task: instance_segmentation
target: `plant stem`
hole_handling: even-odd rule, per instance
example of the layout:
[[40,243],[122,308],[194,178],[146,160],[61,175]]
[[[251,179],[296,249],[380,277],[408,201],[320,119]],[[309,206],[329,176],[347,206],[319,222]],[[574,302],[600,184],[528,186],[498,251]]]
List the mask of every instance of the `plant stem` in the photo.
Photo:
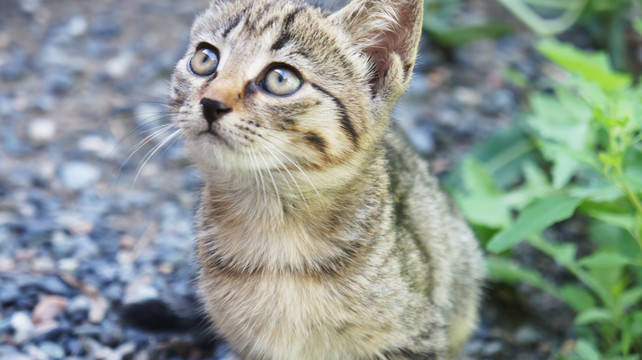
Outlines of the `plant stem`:
[[[570,262],[561,264],[563,266],[573,274],[599,297],[602,302],[607,308],[612,309],[613,305],[613,301],[607,291],[586,271],[579,266],[574,260]],[[549,243],[539,234],[536,234],[529,237],[527,242],[537,249],[543,252],[552,258],[556,260],[557,249]]]
[[525,3],[524,0],[496,0],[501,4],[511,11],[516,16],[530,27],[534,31],[540,35],[553,35],[565,31],[574,24],[581,14],[588,0],[577,0],[572,4],[567,5],[565,10],[558,18],[552,19],[544,19]]

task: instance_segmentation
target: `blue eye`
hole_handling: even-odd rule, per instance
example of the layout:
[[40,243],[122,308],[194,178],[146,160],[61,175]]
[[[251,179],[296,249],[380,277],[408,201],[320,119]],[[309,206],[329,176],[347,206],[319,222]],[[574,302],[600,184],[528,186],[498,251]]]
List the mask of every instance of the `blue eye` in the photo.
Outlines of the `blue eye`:
[[219,62],[219,58],[217,49],[210,44],[205,43],[201,43],[194,54],[191,58],[189,62],[189,67],[190,71],[196,75],[201,76],[209,76],[215,73]]
[[275,95],[283,96],[292,94],[301,87],[302,81],[295,71],[285,66],[277,66],[268,71],[261,83],[262,88],[268,92]]

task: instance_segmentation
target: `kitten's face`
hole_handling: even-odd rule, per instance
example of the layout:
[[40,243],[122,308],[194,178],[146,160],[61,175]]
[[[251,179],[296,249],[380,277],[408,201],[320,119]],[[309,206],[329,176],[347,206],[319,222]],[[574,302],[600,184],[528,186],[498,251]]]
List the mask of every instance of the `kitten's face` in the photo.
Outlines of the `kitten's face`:
[[255,1],[232,0],[216,2],[196,20],[192,30],[189,48],[185,57],[178,62],[173,79],[172,107],[176,114],[176,122],[182,131],[188,151],[201,167],[221,170],[304,168],[310,169],[323,168],[344,162],[369,141],[369,129],[374,121],[368,109],[370,98],[367,63],[352,49],[346,37],[318,10],[303,4],[280,1]]

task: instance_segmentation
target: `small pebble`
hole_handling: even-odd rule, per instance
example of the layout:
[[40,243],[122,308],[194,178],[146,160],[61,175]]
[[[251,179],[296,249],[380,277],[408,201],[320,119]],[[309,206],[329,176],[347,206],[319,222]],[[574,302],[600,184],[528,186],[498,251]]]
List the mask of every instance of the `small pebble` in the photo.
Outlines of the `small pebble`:
[[39,9],[41,5],[42,0],[20,0],[20,6],[22,10],[28,13],[32,13]]
[[515,334],[515,342],[523,346],[529,346],[537,344],[541,339],[541,335],[535,327],[528,325],[524,325],[517,330]]
[[66,283],[59,277],[55,275],[45,275],[47,276],[38,277],[36,281],[33,283],[39,290],[52,295],[57,295],[61,296],[66,297],[70,296],[74,294],[74,290]]
[[50,143],[54,138],[56,134],[56,123],[49,119],[35,119],[29,123],[29,127],[27,128],[27,132],[32,143],[37,146],[46,145]]
[[67,305],[67,299],[63,297],[57,296],[44,296],[38,304],[34,309],[32,315],[32,319],[35,324],[37,324],[53,320],[66,309]]
[[127,74],[134,63],[134,56],[131,52],[126,52],[118,56],[109,60],[105,65],[105,70],[108,75],[113,79],[117,79],[121,78]]
[[9,304],[15,302],[21,295],[19,288],[15,283],[11,282],[4,282],[0,287],[0,304]]
[[59,176],[64,185],[68,188],[74,190],[79,190],[87,187],[93,184],[100,178],[101,172],[99,168],[91,164],[77,161],[65,163],[59,168]]
[[155,299],[159,297],[159,292],[154,286],[149,284],[137,283],[138,284],[133,284],[128,288],[124,298],[123,303],[127,304],[140,302],[146,300]]
[[487,343],[481,350],[481,354],[483,355],[494,359],[499,357],[503,352],[504,351],[504,347],[502,343],[498,341],[492,341],[494,342]]
[[0,360],[34,360],[31,356],[21,353],[15,352],[17,353],[5,354],[0,355]]
[[30,318],[29,313],[20,311],[13,314],[11,318],[11,324],[14,330],[14,341],[17,343],[23,343],[30,339],[34,328],[34,325]]
[[47,355],[49,359],[56,360],[65,358],[65,351],[63,347],[58,344],[48,341],[40,343],[39,348],[43,353]]
[[67,31],[72,37],[79,37],[86,34],[88,27],[88,23],[85,17],[81,15],[76,15],[71,18],[66,25]]

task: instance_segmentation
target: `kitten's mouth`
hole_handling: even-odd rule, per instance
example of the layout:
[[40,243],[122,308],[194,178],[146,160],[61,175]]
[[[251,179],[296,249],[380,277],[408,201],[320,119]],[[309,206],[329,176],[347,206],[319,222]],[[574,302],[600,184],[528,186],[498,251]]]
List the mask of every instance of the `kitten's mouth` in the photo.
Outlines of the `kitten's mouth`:
[[198,134],[200,136],[204,136],[202,135],[208,136],[208,135],[218,139],[223,140],[221,136],[217,134],[214,130],[210,129],[208,130],[203,131]]
[[209,139],[213,139],[218,142],[220,142],[224,144],[229,147],[231,147],[231,146],[225,138],[224,138],[213,129],[209,129],[203,131],[198,134],[198,137],[205,136],[209,138]]

